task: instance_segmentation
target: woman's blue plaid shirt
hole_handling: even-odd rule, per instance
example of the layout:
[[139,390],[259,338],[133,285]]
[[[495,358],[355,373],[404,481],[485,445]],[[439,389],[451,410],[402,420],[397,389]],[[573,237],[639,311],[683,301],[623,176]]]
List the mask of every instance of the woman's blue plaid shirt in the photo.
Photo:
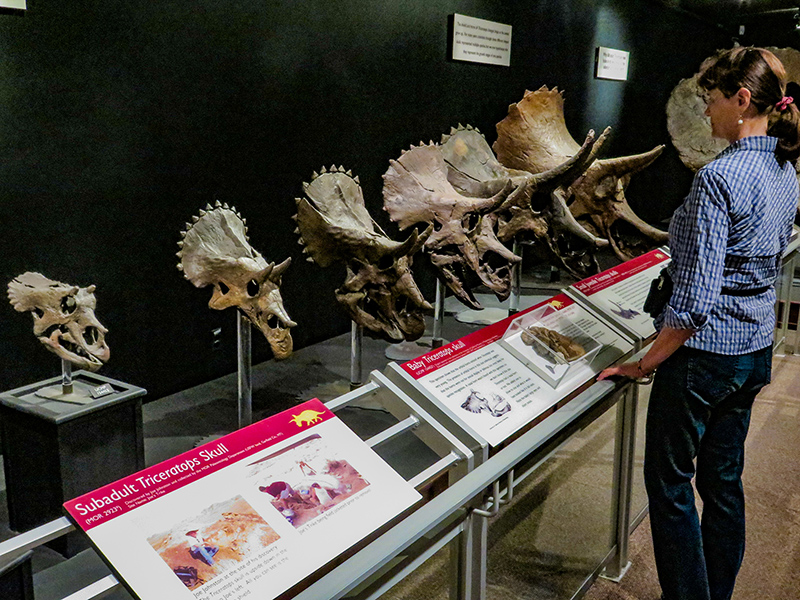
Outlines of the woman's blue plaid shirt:
[[[788,242],[798,202],[798,182],[794,166],[788,163],[780,166],[774,155],[777,138],[758,136],[745,138],[732,144],[696,174],[689,195],[673,215],[669,229],[669,243],[672,257],[670,272],[674,282],[674,290],[670,301],[656,322],[657,328],[695,329],[696,333],[687,341],[686,346],[722,354],[743,354],[770,346],[775,326],[775,291],[773,285],[779,273],[781,256]],[[730,295],[725,291],[755,289],[770,285],[768,290],[755,295],[744,296]]]

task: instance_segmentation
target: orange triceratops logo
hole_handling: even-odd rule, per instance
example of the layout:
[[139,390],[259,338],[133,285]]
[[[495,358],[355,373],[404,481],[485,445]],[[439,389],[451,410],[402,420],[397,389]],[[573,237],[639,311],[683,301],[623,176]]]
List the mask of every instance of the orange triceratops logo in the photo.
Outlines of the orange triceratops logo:
[[321,415],[325,413],[322,413],[308,409],[303,411],[297,415],[292,415],[292,419],[289,420],[299,426],[297,427],[302,427],[305,425],[310,425],[318,422],[322,420]]

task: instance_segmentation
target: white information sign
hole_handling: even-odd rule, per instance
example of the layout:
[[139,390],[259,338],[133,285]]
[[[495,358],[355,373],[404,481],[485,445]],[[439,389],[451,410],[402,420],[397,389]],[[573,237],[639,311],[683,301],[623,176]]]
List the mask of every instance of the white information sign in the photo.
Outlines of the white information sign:
[[598,47],[596,51],[596,78],[624,81],[628,79],[629,52],[620,50],[603,47]]
[[0,0],[0,8],[26,9],[26,0]]
[[572,288],[587,299],[588,303],[615,321],[623,331],[645,340],[656,334],[653,320],[643,309],[652,282],[669,262],[669,258],[665,252],[657,249],[596,275],[576,283]]
[[458,60],[504,66],[510,66],[510,55],[512,31],[512,26],[458,14],[454,14],[453,41],[453,59]]
[[[630,342],[596,319],[581,306],[562,293],[546,302],[496,323],[400,366],[396,370],[442,410],[473,435],[493,446],[500,444],[523,427],[549,414],[566,398],[601,370],[613,363],[634,347]],[[541,377],[529,366],[527,358],[540,360],[534,349],[523,345],[511,352],[504,337],[515,321],[525,322],[529,314],[547,303],[561,316],[578,325],[603,347],[586,361],[577,361],[555,386]]]
[[140,600],[213,600],[274,599],[417,502],[421,496],[318,400],[313,400],[65,503],[65,508],[78,527],[84,530],[130,591]]

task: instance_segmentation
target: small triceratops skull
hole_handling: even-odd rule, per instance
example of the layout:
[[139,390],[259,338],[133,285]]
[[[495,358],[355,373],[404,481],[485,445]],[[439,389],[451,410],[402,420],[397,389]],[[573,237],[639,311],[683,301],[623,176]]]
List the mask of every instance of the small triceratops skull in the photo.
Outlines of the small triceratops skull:
[[105,342],[106,328],[99,322],[94,313],[96,302],[94,285],[84,288],[53,281],[38,273],[26,272],[8,283],[8,295],[12,305],[18,312],[31,312],[34,320],[34,332],[38,339],[50,351],[79,368],[96,371],[109,359],[110,351]]
[[246,223],[235,209],[217,201],[214,207],[209,205],[193,218],[193,224],[187,223],[179,245],[181,249],[177,254],[181,261],[178,266],[188,280],[199,288],[211,285],[215,287],[208,307],[218,310],[236,306],[265,336],[276,359],[286,358],[292,354],[293,344],[290,328],[297,325],[289,317],[284,307],[280,292],[281,277],[291,263],[290,257],[277,266],[274,262],[269,263],[249,244]]
[[476,309],[482,309],[469,287],[467,277],[472,273],[500,299],[504,300],[509,296],[511,287],[511,266],[521,260],[497,239],[494,229],[496,221],[488,215],[511,205],[523,190],[508,180],[488,198],[461,195],[448,180],[448,168],[439,146],[432,143],[404,151],[398,160],[390,160],[390,167],[384,175],[384,208],[401,229],[420,223],[433,224],[434,232],[426,241],[424,247],[444,284],[466,305]]
[[346,310],[353,321],[371,333],[391,342],[412,341],[422,336],[425,330],[424,314],[433,310],[419,290],[410,269],[413,255],[418,252],[430,234],[431,228],[419,236],[415,231],[404,243],[393,241],[376,224],[367,211],[359,181],[343,168],[332,166],[329,172],[324,167],[319,174],[315,173],[311,182],[302,184],[307,198],[298,198],[297,229],[304,252],[309,254],[309,260],[325,267],[337,262],[345,263],[347,270],[345,283],[336,291],[337,300]]
[[[665,146],[661,145],[643,154],[593,161],[575,181],[563,186],[563,193],[573,215],[581,225],[591,232],[608,240],[615,254],[622,260],[627,260],[667,242],[667,233],[650,226],[635,214],[625,198],[625,191],[632,175],[649,166],[661,153]],[[571,136],[566,127],[563,110],[564,100],[559,90],[543,87],[535,92],[526,91],[523,99],[509,107],[508,115],[497,124],[498,137],[493,146],[499,161],[507,167],[535,173],[540,173],[559,165],[579,151],[580,147]]]

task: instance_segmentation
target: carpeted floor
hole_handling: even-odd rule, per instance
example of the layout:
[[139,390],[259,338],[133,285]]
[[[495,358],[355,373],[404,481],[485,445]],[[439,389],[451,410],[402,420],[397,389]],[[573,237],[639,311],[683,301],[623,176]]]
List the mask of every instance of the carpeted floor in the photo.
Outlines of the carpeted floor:
[[[800,455],[800,356],[775,357],[773,365],[773,382],[759,396],[754,407],[746,449],[746,464],[744,478],[748,531],[746,555],[732,600],[786,600],[800,598]],[[633,535],[630,548],[631,568],[619,584],[598,579],[583,600],[658,600],[660,595],[650,538],[649,520],[645,519]]]

